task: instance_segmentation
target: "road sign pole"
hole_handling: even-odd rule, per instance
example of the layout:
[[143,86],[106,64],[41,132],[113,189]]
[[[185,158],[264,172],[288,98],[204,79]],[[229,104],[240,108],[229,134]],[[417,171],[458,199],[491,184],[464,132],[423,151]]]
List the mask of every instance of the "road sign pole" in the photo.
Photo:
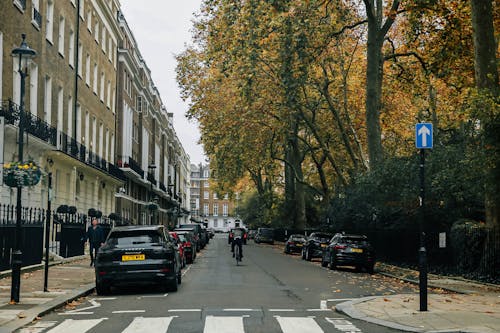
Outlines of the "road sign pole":
[[427,259],[425,235],[425,165],[425,149],[420,149],[420,195],[419,202],[420,200],[419,219],[420,238],[419,257],[419,284],[420,306],[420,311],[427,311]]

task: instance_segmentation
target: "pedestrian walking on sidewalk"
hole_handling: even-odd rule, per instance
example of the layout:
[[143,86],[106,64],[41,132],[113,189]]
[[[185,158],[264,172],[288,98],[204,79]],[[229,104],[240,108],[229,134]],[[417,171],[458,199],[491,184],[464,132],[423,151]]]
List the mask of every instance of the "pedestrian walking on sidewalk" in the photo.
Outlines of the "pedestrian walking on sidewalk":
[[102,227],[98,225],[98,222],[96,218],[93,218],[91,224],[88,229],[85,237],[83,242],[89,241],[90,252],[90,256],[91,260],[90,266],[93,266],[95,258],[96,258],[98,249],[103,245],[105,240],[104,231]]

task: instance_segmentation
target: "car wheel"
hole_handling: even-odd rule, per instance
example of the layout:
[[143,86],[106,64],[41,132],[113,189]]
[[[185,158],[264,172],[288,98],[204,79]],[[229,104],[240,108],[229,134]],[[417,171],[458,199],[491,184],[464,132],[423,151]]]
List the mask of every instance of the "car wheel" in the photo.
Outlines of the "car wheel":
[[110,293],[110,285],[106,283],[100,282],[101,283],[96,283],[96,291],[97,295],[106,295]]
[[290,254],[290,250],[288,246],[286,246],[284,251],[286,254]]
[[301,253],[302,260],[305,260],[305,249],[303,249]]
[[374,265],[370,265],[366,266],[366,271],[370,274],[374,274]]
[[169,281],[168,282],[166,286],[167,291],[172,292],[176,292],[178,289],[178,276],[175,277],[175,278]]

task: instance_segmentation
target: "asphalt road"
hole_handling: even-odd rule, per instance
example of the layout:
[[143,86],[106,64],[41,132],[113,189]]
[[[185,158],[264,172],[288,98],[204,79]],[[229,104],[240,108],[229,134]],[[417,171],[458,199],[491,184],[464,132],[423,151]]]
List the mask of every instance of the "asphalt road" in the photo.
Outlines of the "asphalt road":
[[350,299],[373,295],[385,295],[410,291],[411,286],[377,275],[355,272],[349,269],[333,271],[321,267],[318,261],[312,263],[301,260],[299,256],[285,255],[279,246],[249,244],[245,246],[243,262],[238,267],[231,256],[226,234],[218,234],[200,254],[194,264],[186,267],[178,293],[165,293],[155,286],[116,289],[111,295],[104,297],[93,295],[83,298],[73,306],[66,307],[48,314],[35,323],[17,332],[77,333],[118,332],[130,333],[149,332],[175,332],[184,333],[193,332],[216,333],[262,332],[309,333],[332,332],[397,332],[391,329],[351,319],[333,311],[335,304]]

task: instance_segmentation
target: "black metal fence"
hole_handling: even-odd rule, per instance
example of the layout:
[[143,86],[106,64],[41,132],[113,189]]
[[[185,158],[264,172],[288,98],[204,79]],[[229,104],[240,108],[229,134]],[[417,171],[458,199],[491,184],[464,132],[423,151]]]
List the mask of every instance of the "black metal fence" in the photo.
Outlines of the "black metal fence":
[[[67,258],[82,255],[84,254],[86,229],[90,224],[90,217],[84,214],[71,211],[63,212],[55,210],[51,212],[51,217],[49,225],[49,252]],[[22,207],[21,234],[22,265],[27,266],[41,263],[44,249],[44,234],[47,218],[47,210],[38,208],[30,208]],[[11,256],[12,252],[15,247],[16,231],[16,205],[1,205],[0,206],[0,271],[11,268]],[[104,229],[106,237],[113,225],[113,221],[106,217],[100,217],[100,226]]]

